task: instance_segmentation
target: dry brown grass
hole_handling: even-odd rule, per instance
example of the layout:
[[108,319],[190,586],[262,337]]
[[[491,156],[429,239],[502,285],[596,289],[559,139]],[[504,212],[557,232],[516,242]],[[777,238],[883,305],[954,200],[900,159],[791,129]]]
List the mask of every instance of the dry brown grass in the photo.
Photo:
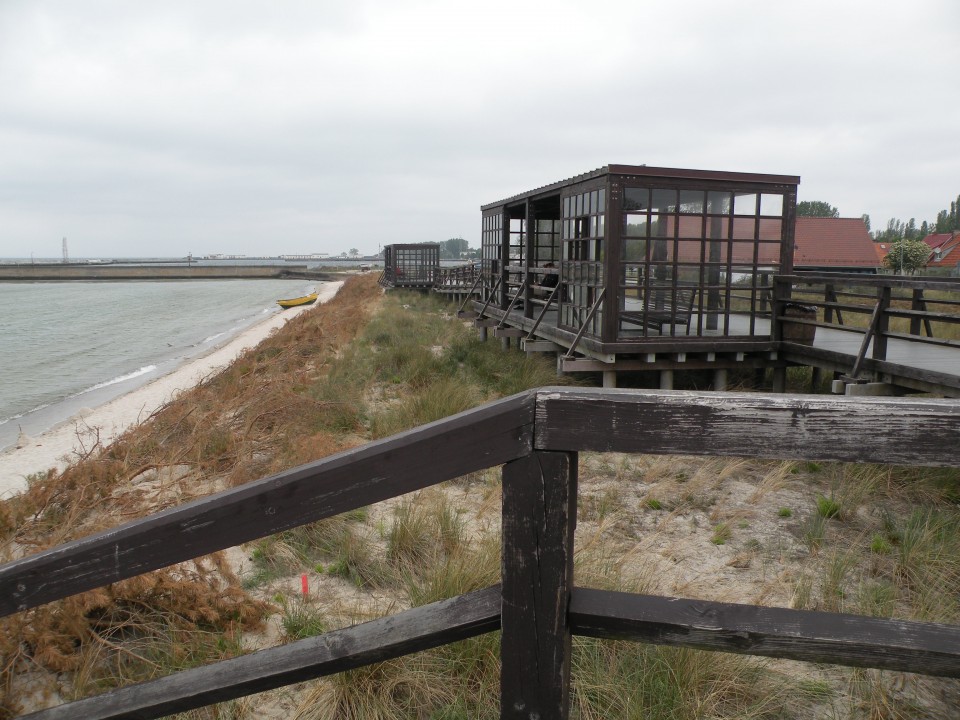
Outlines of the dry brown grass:
[[[358,438],[324,429],[324,416],[330,404],[311,397],[307,391],[327,370],[330,362],[360,331],[382,295],[372,276],[349,280],[333,300],[298,316],[225,369],[175,399],[105,448],[95,444],[81,461],[60,472],[32,478],[25,493],[0,504],[0,529],[4,554],[11,559],[43,550],[224,488],[323,457],[360,442]],[[9,617],[0,622],[0,718],[18,711],[20,690],[13,681],[16,674],[40,670],[77,673],[68,696],[160,674],[203,660],[207,661],[239,652],[239,633],[256,630],[272,606],[247,594],[219,553],[131,579]],[[66,691],[54,681],[45,692],[62,694]]]

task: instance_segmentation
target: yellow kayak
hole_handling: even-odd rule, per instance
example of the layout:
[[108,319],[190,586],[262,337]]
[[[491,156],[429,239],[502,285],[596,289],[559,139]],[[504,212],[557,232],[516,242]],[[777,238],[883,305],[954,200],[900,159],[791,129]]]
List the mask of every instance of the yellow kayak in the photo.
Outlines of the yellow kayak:
[[277,303],[283,308],[288,308],[312,304],[318,299],[318,293],[315,292],[308,295],[295,298],[278,300]]

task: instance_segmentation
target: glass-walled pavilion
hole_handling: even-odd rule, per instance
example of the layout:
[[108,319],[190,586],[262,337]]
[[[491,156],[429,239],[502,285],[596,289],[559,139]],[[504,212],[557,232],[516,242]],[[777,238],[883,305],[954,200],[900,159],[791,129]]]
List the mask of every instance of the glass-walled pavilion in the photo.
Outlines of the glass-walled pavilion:
[[580,335],[584,346],[608,352],[628,352],[631,345],[657,343],[682,344],[708,336],[736,341],[770,337],[771,275],[791,272],[798,177],[619,165],[612,165],[483,206],[481,267],[484,304],[527,319],[538,317],[562,339]]

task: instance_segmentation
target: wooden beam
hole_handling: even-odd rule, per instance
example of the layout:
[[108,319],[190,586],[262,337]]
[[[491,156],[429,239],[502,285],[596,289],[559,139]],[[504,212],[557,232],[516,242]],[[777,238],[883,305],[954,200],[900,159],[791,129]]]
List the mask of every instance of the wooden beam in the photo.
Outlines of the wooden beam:
[[543,341],[524,338],[521,341],[521,345],[522,349],[528,352],[540,352],[555,353],[561,351],[562,347],[551,341]]
[[715,393],[636,391],[562,388],[545,388],[537,392],[535,449],[552,450],[706,455],[884,463],[903,465],[957,465],[956,438],[960,436],[960,408],[955,401],[930,399],[799,397],[753,393]]
[[118,720],[122,718],[156,718],[332,674],[458,641],[498,629],[500,624],[500,587],[493,587],[441,601],[351,627],[145,682],[136,684],[25,716],[31,720]]
[[960,627],[934,623],[911,622],[835,613],[807,611],[643,595],[578,588],[573,591],[570,606],[570,623],[574,634],[719,651],[861,667],[880,668],[956,678],[960,676]]
[[509,461],[529,453],[532,441],[533,395],[524,393],[370,444],[183,505],[5,565],[0,568],[0,615],[6,615],[295,527]]
[[501,719],[555,718],[561,720],[568,717],[571,639],[567,621],[567,606],[573,579],[573,542],[576,519],[577,477],[577,459],[575,454],[534,452],[530,456],[508,463],[503,470],[503,518],[501,682]]

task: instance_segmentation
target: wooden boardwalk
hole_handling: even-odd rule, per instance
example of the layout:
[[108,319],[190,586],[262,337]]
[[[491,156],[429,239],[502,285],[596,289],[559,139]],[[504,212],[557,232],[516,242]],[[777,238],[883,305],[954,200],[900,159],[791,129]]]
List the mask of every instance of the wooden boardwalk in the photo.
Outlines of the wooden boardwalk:
[[[477,300],[467,303],[479,317],[475,320],[483,338],[489,330],[508,347],[513,340],[528,351],[557,353],[560,372],[603,372],[606,387],[616,386],[616,372],[651,370],[671,373],[678,370],[715,369],[719,374],[734,368],[775,369],[774,386],[782,385],[785,368],[792,365],[815,367],[817,380],[827,371],[844,380],[841,391],[849,385],[869,385],[869,388],[853,388],[854,392],[924,392],[960,398],[960,341],[922,336],[919,326],[930,318],[942,324],[938,330],[960,322],[960,316],[922,310],[904,310],[884,303],[882,299],[861,301],[861,305],[823,302],[818,305],[829,310],[811,321],[799,321],[815,328],[813,343],[805,344],[788,339],[776,340],[787,318],[767,315],[731,312],[715,314],[717,329],[707,329],[706,317],[691,312],[688,324],[665,325],[659,330],[624,325],[616,342],[599,343],[559,326],[558,312],[551,308],[540,317],[540,307],[528,318],[521,308],[502,308]],[[843,307],[848,324],[853,314],[873,315],[872,324],[865,327],[846,325],[828,309]],[[892,317],[910,317],[917,327],[914,333],[892,332],[885,311]],[[923,285],[923,281],[909,281],[879,278],[870,281],[884,290],[886,285]],[[724,375],[718,374],[715,385],[723,390]],[[661,387],[669,388],[672,377],[662,382]],[[943,281],[929,281],[938,288]]]

